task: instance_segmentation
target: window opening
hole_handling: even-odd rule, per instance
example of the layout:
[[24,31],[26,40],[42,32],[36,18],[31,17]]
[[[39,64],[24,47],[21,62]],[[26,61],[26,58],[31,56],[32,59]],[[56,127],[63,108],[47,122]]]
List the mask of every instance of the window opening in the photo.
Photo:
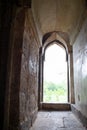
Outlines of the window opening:
[[52,103],[67,103],[68,101],[68,95],[67,78],[67,68],[66,53],[65,48],[60,46],[59,45],[55,43],[55,44],[50,45],[46,48],[45,53],[44,65],[43,70],[43,102]]

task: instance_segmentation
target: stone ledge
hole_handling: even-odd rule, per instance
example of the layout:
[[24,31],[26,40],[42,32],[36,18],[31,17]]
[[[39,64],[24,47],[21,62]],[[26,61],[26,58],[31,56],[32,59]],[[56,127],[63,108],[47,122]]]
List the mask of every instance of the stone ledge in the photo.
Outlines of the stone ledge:
[[80,121],[87,129],[87,118],[78,110],[74,104],[71,104],[71,109],[74,114]]
[[43,110],[52,110],[63,111],[67,111],[71,110],[71,107],[69,103],[45,103],[41,102],[40,105],[40,109]]

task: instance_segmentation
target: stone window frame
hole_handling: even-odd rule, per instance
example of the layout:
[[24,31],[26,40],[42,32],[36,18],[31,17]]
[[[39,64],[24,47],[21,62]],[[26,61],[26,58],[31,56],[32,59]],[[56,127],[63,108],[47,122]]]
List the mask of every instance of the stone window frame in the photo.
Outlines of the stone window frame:
[[[38,105],[39,109],[43,109],[45,107],[42,107],[48,105],[47,103],[46,105],[43,101],[43,67],[44,61],[45,51],[48,46],[54,44],[55,41],[57,44],[58,45],[64,48],[65,48],[66,52],[67,68],[67,76],[68,82],[67,80],[68,92],[68,103],[66,103],[66,104],[70,103],[69,104],[75,103],[74,96],[74,92],[73,77],[73,60],[72,47],[69,42],[69,40],[66,40],[66,34],[58,32],[52,32],[47,34],[43,37],[42,41],[42,45],[39,51],[39,87],[38,91],[39,89],[38,101]],[[62,37],[60,34],[62,34],[64,36],[65,36],[65,37]],[[50,104],[52,103],[48,103]]]

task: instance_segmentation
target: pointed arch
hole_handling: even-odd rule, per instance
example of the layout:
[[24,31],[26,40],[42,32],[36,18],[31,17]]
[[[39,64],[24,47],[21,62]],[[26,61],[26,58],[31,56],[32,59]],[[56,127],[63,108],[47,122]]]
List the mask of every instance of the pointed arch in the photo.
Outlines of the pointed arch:
[[[45,58],[43,60],[43,102],[57,103],[61,102],[62,103],[67,103],[68,101],[68,93],[67,76],[67,67],[66,54],[67,54],[64,46],[59,43],[55,41],[53,43],[49,43],[47,47],[46,45],[44,56]],[[60,91],[62,92],[60,95]]]
[[73,60],[72,55],[72,46],[70,44],[69,37],[67,33],[58,31],[55,31],[47,33],[43,36],[42,42],[42,45],[40,49],[40,54],[39,52],[40,56],[40,75],[39,90],[40,90],[39,99],[40,106],[42,109],[43,95],[43,73],[44,61],[46,48],[50,45],[52,45],[55,41],[56,43],[57,44],[65,49],[66,53],[67,66],[67,70],[68,84],[68,99],[69,103],[74,103],[74,95],[73,80],[73,68],[72,64],[73,66],[72,61],[73,63],[72,58]]

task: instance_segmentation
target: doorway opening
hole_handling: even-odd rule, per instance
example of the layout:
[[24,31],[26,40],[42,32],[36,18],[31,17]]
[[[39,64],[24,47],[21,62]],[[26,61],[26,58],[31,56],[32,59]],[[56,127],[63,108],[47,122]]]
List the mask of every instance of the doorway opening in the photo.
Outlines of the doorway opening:
[[44,56],[43,69],[43,102],[46,103],[67,103],[68,101],[68,86],[67,82],[68,78],[66,77],[68,77],[67,70],[66,50],[65,49],[61,44],[61,46],[55,42],[51,44],[46,47]]

